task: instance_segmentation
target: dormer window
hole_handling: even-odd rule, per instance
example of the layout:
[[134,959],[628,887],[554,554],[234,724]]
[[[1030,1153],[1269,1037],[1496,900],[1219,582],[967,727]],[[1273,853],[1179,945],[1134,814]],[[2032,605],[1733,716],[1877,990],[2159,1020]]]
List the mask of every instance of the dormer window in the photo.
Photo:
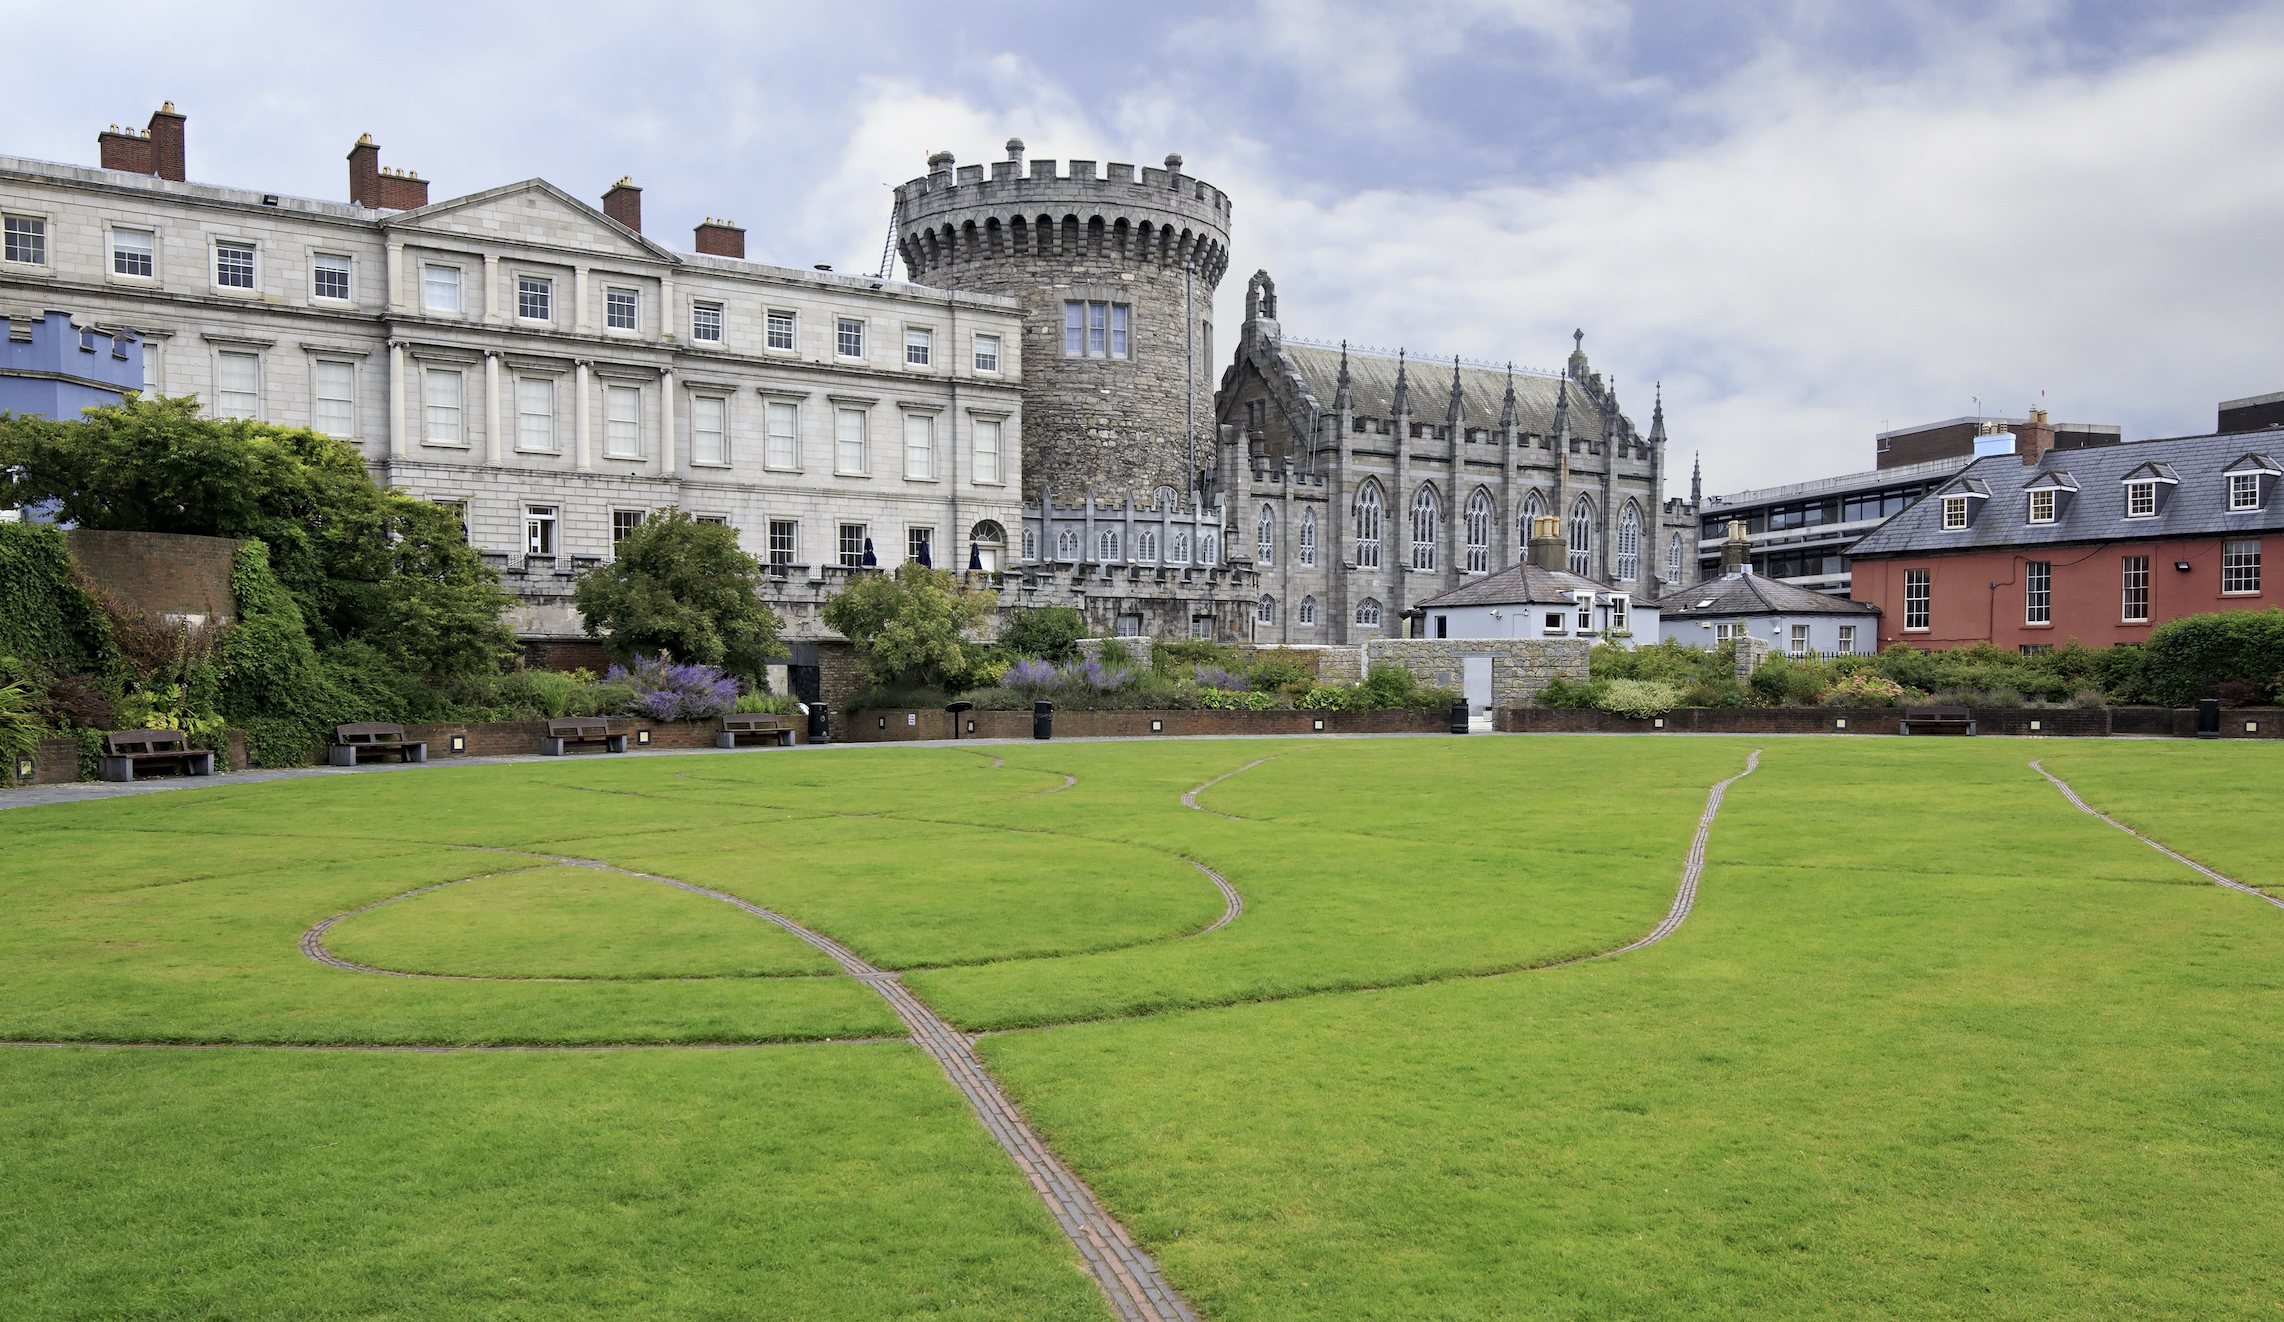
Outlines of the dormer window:
[[2130,518],[2154,517],[2157,512],[2156,481],[2136,481],[2125,484],[2126,506],[2125,517]]
[[2051,488],[2030,491],[2029,496],[2028,521],[2033,524],[2052,524],[2056,518],[2056,492]]
[[1943,527],[1945,531],[1966,529],[1970,522],[1969,498],[1963,495],[1943,497]]
[[2268,455],[2256,452],[2246,454],[2227,466],[2223,471],[2227,495],[2227,511],[2231,513],[2257,512],[2262,509],[2271,485],[2284,474],[2275,460]]
[[2231,512],[2246,511],[2257,511],[2260,507],[2260,474],[2254,473],[2233,473],[2228,475],[2228,507]]

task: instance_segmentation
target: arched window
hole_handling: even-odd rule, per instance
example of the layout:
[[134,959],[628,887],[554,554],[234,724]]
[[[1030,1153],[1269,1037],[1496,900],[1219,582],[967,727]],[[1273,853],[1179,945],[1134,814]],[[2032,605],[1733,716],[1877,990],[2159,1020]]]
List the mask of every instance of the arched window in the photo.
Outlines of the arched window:
[[1098,559],[1106,563],[1120,560],[1121,531],[1116,529],[1103,530],[1098,536]]
[[1570,517],[1568,541],[1568,566],[1571,573],[1582,576],[1590,576],[1593,529],[1593,509],[1588,499],[1582,496],[1575,504]]
[[1144,562],[1154,562],[1158,559],[1159,535],[1155,529],[1144,529],[1138,533],[1137,558]]
[[1273,563],[1274,513],[1271,507],[1265,505],[1260,509],[1256,531],[1256,563],[1265,566]]
[[1356,623],[1361,626],[1378,627],[1381,621],[1381,607],[1376,599],[1368,597],[1360,601],[1356,609]]
[[1174,532],[1171,537],[1170,552],[1168,558],[1172,563],[1185,564],[1190,560],[1190,534],[1186,532]]
[[1641,519],[1637,508],[1630,500],[1621,513],[1617,537],[1617,564],[1615,577],[1617,581],[1630,582],[1638,579],[1640,572]]
[[1274,624],[1276,617],[1276,604],[1273,596],[1265,595],[1259,599],[1257,610],[1257,622],[1265,625]]
[[1161,486],[1155,489],[1154,498],[1154,508],[1161,511],[1170,511],[1176,508],[1178,500],[1178,496],[1174,488],[1167,486]]
[[1027,529],[1022,533],[1022,556],[1025,562],[1035,562],[1037,558],[1037,535],[1033,530]]
[[1536,519],[1544,516],[1548,511],[1538,492],[1527,493],[1518,517],[1518,545],[1527,554],[1528,543],[1533,534],[1533,524]]
[[1684,542],[1681,534],[1675,533],[1670,540],[1668,552],[1667,577],[1670,584],[1681,585],[1684,557]]
[[1381,563],[1380,551],[1382,504],[1377,484],[1367,481],[1359,491],[1356,503],[1356,563],[1359,568],[1379,568]]
[[1057,539],[1057,560],[1077,560],[1080,552],[1080,534],[1076,529],[1065,528],[1059,532]]
[[1317,607],[1316,599],[1312,595],[1304,596],[1299,608],[1299,623],[1305,626],[1312,626],[1316,623]]
[[1492,524],[1491,500],[1486,492],[1479,489],[1468,501],[1465,518],[1466,555],[1465,570],[1471,573],[1486,573],[1490,566],[1490,543]]
[[1212,565],[1218,563],[1220,542],[1218,535],[1211,533],[1200,533],[1198,540],[1198,560],[1201,565]]
[[1438,503],[1433,487],[1423,484],[1417,491],[1411,509],[1411,567],[1420,570],[1434,570],[1437,565],[1437,549],[1439,517]]
[[1317,520],[1313,508],[1305,510],[1300,529],[1298,554],[1300,563],[1304,566],[1314,566],[1316,562]]
[[1003,543],[1006,539],[1003,526],[993,520],[984,520],[971,527],[970,540],[987,545]]

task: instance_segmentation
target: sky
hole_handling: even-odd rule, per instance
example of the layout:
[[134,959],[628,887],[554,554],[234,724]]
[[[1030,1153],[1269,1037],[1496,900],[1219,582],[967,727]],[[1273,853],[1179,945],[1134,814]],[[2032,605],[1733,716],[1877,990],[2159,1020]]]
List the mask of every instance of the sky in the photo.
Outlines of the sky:
[[1709,493],[1869,469],[1877,431],[1982,412],[2120,425],[2129,439],[2210,431],[2216,402],[2284,388],[2284,3],[1875,0],[1594,4],[1557,0],[1288,0],[1190,5],[605,5],[563,0],[543,6],[395,3],[334,26],[311,4],[20,7],[7,20],[14,48],[101,55],[13,61],[0,153],[93,165],[96,133],[112,122],[140,126],[163,99],[188,115],[189,176],[199,181],[346,201],[346,151],[366,131],[441,199],[537,175],[593,199],[624,174],[643,186],[645,230],[679,248],[707,215],[743,223],[754,259],[868,272],[880,266],[893,184],[921,174],[932,150],[983,163],[1018,135],[1033,156],[1156,164],[1170,151],[1233,198],[1232,262],[1215,306],[1230,345],[1251,270],[1273,273],[1288,334],[1541,367],[1559,366],[1575,328],[1640,427],[1661,384],[1676,470],[1701,455]]

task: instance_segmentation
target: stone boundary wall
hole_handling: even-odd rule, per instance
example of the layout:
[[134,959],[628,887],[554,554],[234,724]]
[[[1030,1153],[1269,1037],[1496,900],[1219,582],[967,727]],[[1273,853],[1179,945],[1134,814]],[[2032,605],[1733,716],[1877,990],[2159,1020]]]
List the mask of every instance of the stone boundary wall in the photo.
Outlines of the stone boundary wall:
[[1464,688],[1462,656],[1491,654],[1492,706],[1503,708],[1530,702],[1556,675],[1581,682],[1589,678],[1589,642],[1582,640],[1476,639],[1408,639],[1375,639],[1359,646],[1359,666],[1363,671],[1374,665],[1397,664],[1409,670],[1421,687]]
[[[1389,733],[1449,734],[1449,711],[1233,711],[1168,709],[1102,711],[1056,710],[1053,729],[1055,738],[1137,737],[1199,735],[1287,735]],[[937,709],[860,710],[836,738],[852,743],[903,742],[960,738],[993,739],[1031,739],[1031,711],[971,711],[959,714],[956,727],[953,714]]]
[[192,623],[227,624],[236,619],[237,606],[230,582],[239,542],[233,539],[179,534],[71,529],[64,533],[70,559],[81,574],[120,604],[166,618],[188,618]]

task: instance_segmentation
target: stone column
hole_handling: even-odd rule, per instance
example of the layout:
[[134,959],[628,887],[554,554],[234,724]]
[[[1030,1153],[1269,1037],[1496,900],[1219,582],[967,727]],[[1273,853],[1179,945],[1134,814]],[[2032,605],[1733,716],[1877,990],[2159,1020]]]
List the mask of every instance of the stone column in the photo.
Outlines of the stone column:
[[575,468],[582,472],[592,471],[590,427],[590,360],[579,359],[575,367],[575,389],[576,393],[574,415],[575,439]]

